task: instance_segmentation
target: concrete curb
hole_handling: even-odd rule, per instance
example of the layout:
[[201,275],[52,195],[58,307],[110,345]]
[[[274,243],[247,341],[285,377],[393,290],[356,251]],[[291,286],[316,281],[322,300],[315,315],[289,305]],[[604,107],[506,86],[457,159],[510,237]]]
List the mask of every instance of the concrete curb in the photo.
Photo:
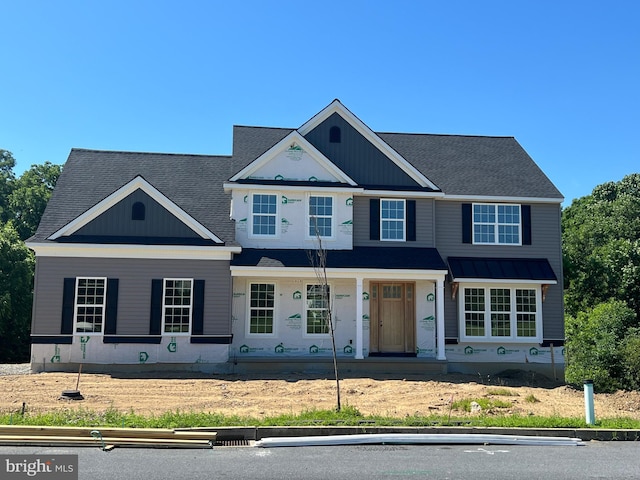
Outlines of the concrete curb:
[[533,436],[550,436],[579,438],[585,441],[640,441],[640,430],[628,429],[551,428],[547,429],[535,428],[506,428],[484,427],[385,427],[363,426],[300,426],[278,427],[216,427],[217,440],[258,440],[271,437],[285,437],[327,435],[378,434],[400,433],[405,434],[491,434]]

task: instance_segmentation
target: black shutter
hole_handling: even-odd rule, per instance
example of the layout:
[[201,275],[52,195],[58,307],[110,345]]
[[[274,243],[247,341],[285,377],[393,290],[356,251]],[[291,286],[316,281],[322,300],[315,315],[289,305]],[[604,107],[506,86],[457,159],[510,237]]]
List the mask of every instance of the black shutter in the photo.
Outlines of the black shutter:
[[62,307],[61,326],[61,334],[65,334],[69,335],[73,333],[74,305],[75,301],[75,294],[76,278],[64,278],[63,289]]
[[406,233],[406,237],[407,241],[416,241],[416,200],[407,200],[406,203],[407,214]]
[[194,280],[193,299],[192,328],[192,335],[203,335],[204,331],[204,308],[205,280]]
[[162,308],[163,286],[163,279],[153,279],[152,282],[151,297],[150,320],[150,326],[149,335],[161,335],[162,317]]
[[462,242],[468,244],[472,243],[472,204],[462,204]]
[[531,205],[521,205],[522,225],[522,245],[531,245],[532,243],[531,215]]
[[380,240],[380,199],[370,199],[370,240]]
[[108,335],[116,334],[117,330],[117,318],[118,296],[118,292],[119,280],[110,278],[107,281],[105,323],[104,333]]

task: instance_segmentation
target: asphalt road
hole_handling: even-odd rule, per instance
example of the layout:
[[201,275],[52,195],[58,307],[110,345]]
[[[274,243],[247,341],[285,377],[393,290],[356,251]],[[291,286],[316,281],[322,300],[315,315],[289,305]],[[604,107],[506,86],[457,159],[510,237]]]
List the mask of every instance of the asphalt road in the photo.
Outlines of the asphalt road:
[[[640,479],[640,444],[635,442],[590,442],[583,446],[543,447],[535,446],[500,446],[374,445],[318,447],[259,448],[255,447],[217,447],[211,450],[149,449],[118,448],[108,453],[94,448],[0,447],[0,461],[3,455],[46,454],[50,455],[77,454],[79,462],[79,478],[88,480],[177,479],[201,480],[234,479],[387,479],[410,478],[443,479],[568,479]],[[5,475],[0,464],[0,479]]]

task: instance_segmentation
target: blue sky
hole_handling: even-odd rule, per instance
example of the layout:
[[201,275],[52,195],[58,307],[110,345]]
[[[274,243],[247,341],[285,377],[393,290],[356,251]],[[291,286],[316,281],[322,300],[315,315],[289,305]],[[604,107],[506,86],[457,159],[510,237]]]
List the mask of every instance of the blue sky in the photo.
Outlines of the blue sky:
[[63,164],[71,148],[218,154],[231,154],[232,125],[298,127],[336,98],[375,131],[514,136],[562,192],[567,201],[589,194],[596,185],[640,170],[640,2],[575,0],[392,1],[328,0],[324,1],[110,0],[57,1],[5,0],[0,2],[1,35],[0,44],[0,148],[12,151],[18,163],[16,173],[46,161]]

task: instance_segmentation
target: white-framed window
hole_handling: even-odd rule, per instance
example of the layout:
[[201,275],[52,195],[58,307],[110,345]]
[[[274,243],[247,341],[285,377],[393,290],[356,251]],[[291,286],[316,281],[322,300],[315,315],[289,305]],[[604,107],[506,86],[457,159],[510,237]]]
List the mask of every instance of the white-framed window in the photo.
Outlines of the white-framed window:
[[306,287],[306,304],[305,313],[306,335],[327,335],[330,333],[328,320],[330,295],[330,285],[318,284],[308,284]]
[[274,318],[275,320],[275,296],[276,286],[272,283],[250,283],[249,288],[249,318],[248,333],[254,335],[274,335],[275,331]]
[[107,279],[102,277],[76,277],[76,284],[74,330],[76,333],[89,334],[103,334],[105,317]]
[[277,236],[277,221],[278,195],[274,194],[253,194],[251,198],[252,199],[251,212],[251,222],[252,220],[251,231],[252,235],[257,236]]
[[380,206],[380,239],[388,241],[404,241],[406,229],[406,203],[404,199],[381,199]]
[[308,198],[308,236],[312,238],[318,237],[325,238],[332,238],[334,230],[333,224],[334,214],[334,200],[332,196],[322,196],[310,195]]
[[500,284],[479,285],[475,284],[460,285],[459,303],[461,340],[501,342],[505,341],[520,342],[542,342],[542,318],[541,289],[539,285],[525,285],[519,286]]
[[189,334],[191,329],[191,324],[193,305],[193,279],[173,278],[165,278],[163,282],[163,332],[174,334]]
[[521,231],[521,206],[517,204],[473,204],[473,243],[480,244],[522,245]]

